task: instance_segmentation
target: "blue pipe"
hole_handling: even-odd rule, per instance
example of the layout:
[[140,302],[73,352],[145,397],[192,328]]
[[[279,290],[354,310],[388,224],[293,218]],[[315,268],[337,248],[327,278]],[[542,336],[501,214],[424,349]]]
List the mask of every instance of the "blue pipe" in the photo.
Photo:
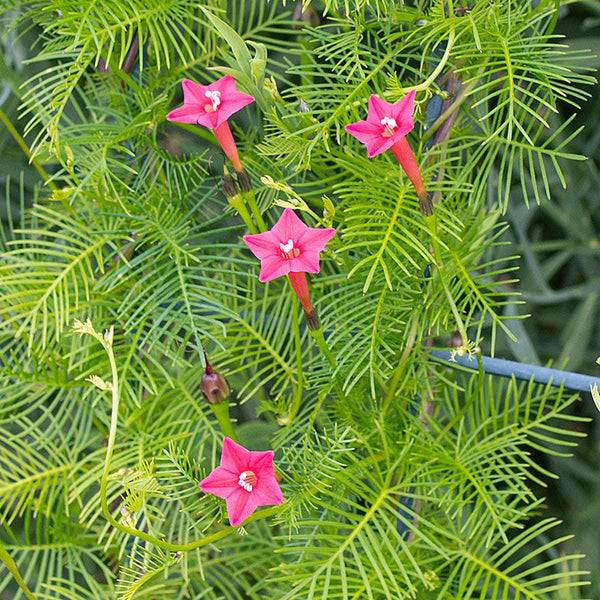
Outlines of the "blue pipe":
[[[483,369],[486,374],[497,375],[505,377],[510,377],[514,376],[517,380],[526,381],[532,380],[536,383],[547,384],[558,387],[563,386],[570,390],[590,393],[591,388],[595,383],[600,389],[600,378],[582,374],[508,360],[481,355]],[[466,354],[462,356],[455,355],[454,361],[449,361],[452,354],[451,350],[430,350],[430,356],[437,361],[451,367],[459,366],[471,370],[478,370],[478,363],[476,357]]]

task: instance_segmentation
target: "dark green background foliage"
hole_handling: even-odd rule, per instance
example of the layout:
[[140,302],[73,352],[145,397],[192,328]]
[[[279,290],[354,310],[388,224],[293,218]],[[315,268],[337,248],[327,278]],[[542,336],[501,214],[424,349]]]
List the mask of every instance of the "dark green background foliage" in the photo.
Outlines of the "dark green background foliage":
[[[600,598],[598,427],[592,397],[496,377],[456,372],[426,360],[426,346],[447,347],[461,317],[470,338],[488,354],[600,375],[598,206],[600,142],[596,70],[600,53],[600,2],[469,2],[332,0],[311,3],[303,17],[293,2],[159,0],[11,1],[1,11],[0,108],[7,119],[0,131],[0,542],[37,598],[83,599],[236,598],[415,598],[423,600]],[[209,130],[166,122],[167,111],[180,104],[183,77],[207,84],[228,72],[257,102],[229,120],[269,226],[286,206],[294,206],[310,226],[336,226],[338,234],[322,255],[322,270],[309,283],[338,365],[334,374],[298,321],[298,305],[283,279],[260,285],[257,262],[242,244],[243,223],[227,203],[219,186],[224,160]],[[232,411],[241,441],[254,450],[273,448],[286,502],[277,516],[255,521],[211,545],[176,555],[110,528],[101,510],[100,487],[111,415],[109,395],[87,380],[93,375],[110,379],[108,356],[94,338],[73,333],[73,321],[89,318],[98,332],[112,327],[121,391],[116,445],[108,483],[109,504],[118,520],[126,507],[135,527],[174,544],[184,544],[227,527],[224,503],[198,491],[198,482],[218,463],[222,433],[200,390],[205,348],[213,366],[227,376],[234,391]],[[343,127],[364,117],[371,92],[394,102],[416,88],[415,129],[408,137],[436,203],[437,232],[423,224],[414,190],[389,152],[372,159]],[[0,599],[26,597],[1,562]],[[10,132],[11,123],[25,138],[31,161]],[[430,247],[438,242],[443,266],[433,268]]]

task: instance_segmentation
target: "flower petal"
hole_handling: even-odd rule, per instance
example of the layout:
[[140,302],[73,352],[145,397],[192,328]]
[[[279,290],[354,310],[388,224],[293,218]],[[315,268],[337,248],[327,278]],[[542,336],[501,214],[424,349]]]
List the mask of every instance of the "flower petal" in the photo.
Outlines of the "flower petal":
[[277,278],[287,274],[290,272],[292,260],[286,260],[280,255],[274,255],[263,258],[261,261],[261,269],[259,275],[259,282],[266,282]]
[[254,98],[241,92],[236,92],[235,96],[224,98],[221,106],[215,114],[217,118],[215,127],[219,125],[240,109],[253,102]]
[[320,270],[320,255],[319,251],[303,250],[299,256],[289,261],[290,271],[293,272],[299,272],[318,273]]
[[236,474],[236,485],[239,478],[239,474],[248,468],[250,461],[251,452],[235,442],[230,437],[225,437],[223,441],[222,456],[221,454],[220,467],[221,467]]
[[238,483],[239,479],[239,472],[233,472],[220,466],[215,469],[205,478],[199,484],[201,490],[222,498],[227,498],[234,492],[240,488]]
[[381,128],[381,120],[387,117],[393,116],[393,105],[375,95],[371,95],[369,99],[367,122],[377,125]]
[[412,90],[400,100],[391,106],[391,111],[390,116],[395,119],[398,125],[398,130],[403,130],[402,135],[405,135],[414,128],[413,114],[414,110],[415,91]]
[[251,514],[255,511],[258,505],[256,497],[253,492],[248,492],[238,486],[239,493],[235,493],[228,497],[226,501],[228,517],[231,525],[235,527],[239,525]]
[[368,156],[372,157],[390,148],[393,144],[393,136],[386,138],[382,136],[383,128],[381,124],[377,125],[364,121],[360,121],[356,123],[345,126],[346,131],[358,139],[362,143],[366,145],[368,152]]
[[382,153],[392,147],[397,139],[403,137],[403,135],[398,135],[395,131],[394,135],[386,138],[381,136],[377,139],[373,140],[371,144],[367,146],[368,153],[368,157],[371,158],[377,155]]
[[279,484],[274,477],[269,477],[267,478],[259,478],[252,492],[252,494],[258,506],[273,505],[280,505],[284,500]]
[[210,90],[210,86],[204,86],[196,83],[189,79],[184,79],[182,86],[184,97],[184,105],[196,105],[204,107],[208,102],[206,95],[206,91]]
[[[184,105],[170,112],[166,119],[187,123],[197,123],[209,128],[214,129],[223,123],[234,113],[254,101],[253,97],[238,91],[234,78],[229,75],[226,75],[220,79],[206,86],[200,85],[186,78],[182,83],[184,98]],[[216,110],[206,111],[206,107],[210,102],[205,93],[216,91],[220,93],[220,103]]]
[[272,227],[271,232],[280,243],[287,243],[290,239],[296,242],[308,227],[303,223],[295,213],[293,209],[287,208],[286,207],[277,223]]
[[[303,271],[313,273],[319,272],[319,253],[336,233],[335,229],[331,228],[321,229],[309,227],[296,215],[293,209],[286,208],[277,222],[269,232],[244,236],[243,240],[257,258],[261,259],[261,269],[258,281],[265,282],[290,273]],[[281,244],[288,245],[291,240],[291,248],[296,248],[299,255],[292,258],[289,254],[283,256]]]
[[275,255],[280,255],[279,241],[271,231],[256,234],[246,235],[243,237],[243,241],[257,258],[261,259]]
[[315,251],[322,251],[330,239],[334,237],[336,230],[333,228],[326,228],[322,229],[306,227],[306,228],[296,241],[298,247],[303,251],[308,248]]
[[270,450],[268,451],[252,451],[247,469],[252,470],[259,479],[271,477],[274,475],[274,469],[273,462],[274,452]]
[[381,124],[377,125],[368,122],[364,120],[362,120],[345,126],[345,130],[361,142],[366,144],[374,137],[381,137],[382,129]]
[[173,121],[185,123],[191,123],[195,124],[198,123],[198,118],[200,114],[200,109],[199,105],[188,104],[177,108],[172,111],[168,113],[166,117],[168,121]]

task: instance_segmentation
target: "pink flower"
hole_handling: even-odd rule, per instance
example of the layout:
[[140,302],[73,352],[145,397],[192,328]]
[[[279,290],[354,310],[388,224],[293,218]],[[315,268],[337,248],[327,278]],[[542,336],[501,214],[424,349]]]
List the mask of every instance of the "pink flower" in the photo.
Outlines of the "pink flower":
[[283,496],[275,476],[273,461],[274,451],[250,451],[237,444],[232,439],[225,437],[223,443],[222,455],[219,466],[200,482],[200,488],[204,491],[226,500],[227,510],[230,523],[235,527],[239,525],[255,511],[258,506],[271,505],[280,505],[283,501]]
[[328,242],[335,234],[336,230],[332,228],[320,229],[308,227],[298,218],[292,209],[287,208],[270,231],[257,234],[244,236],[243,240],[257,258],[261,259],[261,268],[258,281],[264,282],[287,275],[307,314],[314,312],[309,296],[305,273],[318,273],[320,269],[320,253]]
[[411,91],[403,98],[395,104],[388,103],[375,95],[370,95],[367,119],[346,126],[345,130],[367,146],[368,157],[373,157],[393,147],[394,144],[406,136],[414,127],[413,117],[415,92]]
[[167,116],[167,120],[195,124],[199,124],[209,128],[215,129],[229,118],[233,114],[245,106],[253,102],[254,98],[237,90],[235,80],[230,75],[226,75],[220,79],[206,86],[200,85],[188,79],[184,80],[182,84],[184,96],[184,105],[170,112]]
[[197,84],[188,79],[183,80],[184,105],[170,112],[167,116],[167,120],[193,124],[200,124],[213,130],[225,153],[231,161],[236,171],[240,171],[242,167],[236,146],[231,133],[227,120],[234,113],[254,101],[253,97],[237,90],[235,80],[230,75],[226,75],[217,81],[206,86]]
[[391,149],[417,191],[422,212],[427,216],[433,215],[433,209],[429,195],[425,189],[420,172],[413,153],[405,137],[414,127],[413,115],[415,93],[413,89],[403,98],[394,104],[389,103],[374,95],[370,95],[367,119],[346,126],[346,131],[366,145],[369,157],[373,157],[387,150]]

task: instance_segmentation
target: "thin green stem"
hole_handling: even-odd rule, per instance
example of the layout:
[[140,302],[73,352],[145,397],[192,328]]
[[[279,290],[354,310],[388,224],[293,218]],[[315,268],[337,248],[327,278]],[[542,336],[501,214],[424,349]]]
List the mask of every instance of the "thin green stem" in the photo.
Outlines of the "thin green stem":
[[322,328],[316,330],[309,330],[311,335],[316,342],[320,349],[323,354],[327,360],[332,370],[335,371],[337,367],[337,362],[334,356],[331,352],[324,337]]
[[209,404],[216,417],[222,432],[225,437],[229,437],[239,444],[240,443],[232,424],[229,412],[229,401],[226,400],[218,404]]
[[468,344],[468,339],[467,332],[457,307],[453,299],[444,277],[443,266],[441,251],[437,234],[437,219],[435,214],[430,216],[423,217],[431,233],[432,243],[436,269],[446,297],[456,322],[457,327],[460,334],[463,345]]
[[260,232],[265,232],[267,228],[256,202],[256,198],[254,189],[245,192],[241,192],[242,197],[248,205],[257,225]]
[[19,573],[18,568],[14,560],[0,542],[0,559],[5,565],[25,595],[30,600],[36,600],[36,598],[28,588],[25,582]]
[[[243,196],[239,194],[233,197],[227,199],[230,204],[238,213],[244,222],[250,233],[253,234],[259,233],[250,215],[242,197]],[[267,229],[265,228],[260,231],[264,231]]]
[[414,318],[412,326],[409,333],[406,345],[399,360],[393,376],[387,389],[382,408],[382,413],[385,415],[389,407],[406,368],[406,360],[410,352],[414,346],[417,335],[418,320]]
[[[112,328],[103,336],[94,330],[89,320],[84,324],[76,320],[74,328],[76,332],[89,334],[99,341],[107,353],[111,370],[112,383],[108,386],[111,390],[111,416],[105,461],[100,484],[100,500],[103,513],[108,522],[117,530],[142,539],[160,548],[173,552],[186,552],[212,543],[236,531],[238,527],[228,526],[213,534],[186,544],[175,544],[167,542],[143,531],[124,525],[116,520],[113,516],[108,505],[107,494],[108,479],[110,472],[110,465],[114,450],[117,428],[120,398],[119,376],[112,346],[113,332]],[[280,506],[274,506],[269,508],[256,512],[245,520],[243,524],[248,524],[256,520],[276,514],[280,511]]]
[[4,112],[0,107],[0,119],[5,125],[12,136],[41,176],[45,183],[53,192],[57,192],[59,188],[50,178],[48,174],[41,165],[37,159],[33,157],[27,144],[10,121]]
[[294,397],[293,402],[287,417],[287,426],[291,425],[299,410],[302,398],[303,386],[303,376],[302,353],[300,332],[299,328],[298,305],[298,300],[296,295],[292,293],[292,308],[294,335],[295,349],[298,380],[294,390]]
[[[335,357],[329,348],[323,334],[322,326],[321,328],[314,330],[309,329],[310,334],[316,342],[329,364],[332,372],[334,389],[339,399],[342,403],[345,399],[345,395],[343,390],[343,386],[336,371],[337,369],[337,362]],[[314,415],[316,418],[316,411]]]
[[454,44],[455,36],[454,28],[451,28],[449,32],[446,48],[442,57],[434,70],[430,74],[426,80],[417,85],[403,88],[403,92],[407,93],[413,90],[418,91],[426,90],[433,84],[440,73],[444,70]]

